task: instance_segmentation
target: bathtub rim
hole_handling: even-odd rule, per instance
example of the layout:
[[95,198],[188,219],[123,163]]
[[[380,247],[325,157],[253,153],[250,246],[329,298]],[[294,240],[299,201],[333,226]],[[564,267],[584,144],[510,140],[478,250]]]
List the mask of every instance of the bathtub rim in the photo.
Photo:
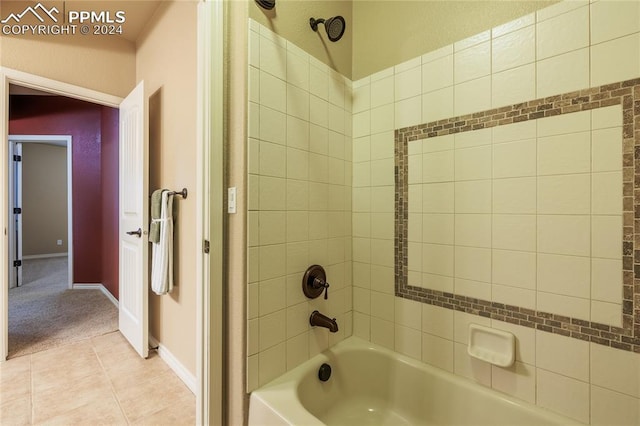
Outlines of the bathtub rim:
[[283,424],[298,425],[326,425],[305,408],[297,394],[298,385],[303,377],[318,368],[323,362],[330,362],[343,352],[354,350],[371,350],[425,372],[445,381],[451,382],[466,389],[490,395],[510,405],[514,405],[525,411],[538,415],[542,418],[559,425],[585,425],[578,421],[525,401],[516,398],[480,384],[469,379],[444,370],[355,336],[350,336],[335,345],[316,355],[250,393],[249,414],[249,426],[257,404],[264,405],[259,409],[269,408],[277,418],[282,420]]

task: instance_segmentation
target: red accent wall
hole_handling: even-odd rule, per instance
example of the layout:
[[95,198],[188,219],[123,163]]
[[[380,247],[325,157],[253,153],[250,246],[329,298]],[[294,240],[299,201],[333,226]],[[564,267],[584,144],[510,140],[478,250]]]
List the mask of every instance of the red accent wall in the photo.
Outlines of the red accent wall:
[[102,106],[101,127],[101,172],[102,178],[101,182],[102,210],[102,283],[115,297],[119,299],[119,257],[118,253],[119,233],[119,220],[118,215],[119,197],[119,110]]
[[[117,121],[117,109],[115,115],[115,128],[111,128],[114,122],[112,109],[78,100],[55,96],[11,96],[9,115],[9,134],[72,135],[73,211],[74,283],[101,283],[106,276],[108,288],[117,297],[117,141],[118,126]],[[116,151],[115,163],[116,175],[116,195],[105,211],[106,191],[112,194],[112,185],[108,184],[103,185],[102,178],[103,163],[107,170],[107,180],[113,179],[113,157],[112,153],[114,143]],[[106,132],[107,158],[102,160],[102,132]],[[108,217],[106,221],[104,217],[112,214],[114,207],[110,204],[115,204],[116,218]],[[116,279],[113,280],[114,255],[115,257]],[[107,273],[103,274],[105,264],[109,266]],[[115,231],[112,226],[115,219],[116,223]],[[107,252],[108,261],[103,257]]]

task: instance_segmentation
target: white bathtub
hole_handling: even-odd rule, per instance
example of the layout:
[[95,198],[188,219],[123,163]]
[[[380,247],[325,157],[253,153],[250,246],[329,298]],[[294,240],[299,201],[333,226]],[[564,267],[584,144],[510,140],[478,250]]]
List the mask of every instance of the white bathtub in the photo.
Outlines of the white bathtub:
[[[249,426],[286,425],[340,425],[351,426],[374,425],[523,425],[559,425],[580,424],[571,420],[509,397],[471,382],[357,338],[351,337],[308,361],[252,393],[250,399]],[[318,369],[324,362],[332,367],[332,376],[324,383],[318,379]]]

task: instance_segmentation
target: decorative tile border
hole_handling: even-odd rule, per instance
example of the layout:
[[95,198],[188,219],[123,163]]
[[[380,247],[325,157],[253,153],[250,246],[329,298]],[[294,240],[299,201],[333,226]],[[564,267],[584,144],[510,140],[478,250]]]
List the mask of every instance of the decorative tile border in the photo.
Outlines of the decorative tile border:
[[[404,298],[485,317],[633,352],[640,353],[640,78],[545,98],[395,130],[395,295]],[[617,327],[549,313],[408,285],[408,142],[542,118],[605,107],[622,104],[623,118],[623,297],[622,305],[623,327]]]

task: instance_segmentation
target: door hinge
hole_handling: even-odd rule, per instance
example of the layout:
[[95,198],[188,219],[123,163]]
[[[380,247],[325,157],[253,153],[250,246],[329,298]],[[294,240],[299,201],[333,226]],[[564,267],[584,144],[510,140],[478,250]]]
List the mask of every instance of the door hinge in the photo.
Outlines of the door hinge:
[[16,214],[20,214],[22,213],[22,209],[18,207],[17,207],[13,209],[13,213]]
[[209,254],[210,250],[210,244],[209,240],[204,240],[203,245],[203,251],[205,254]]
[[22,156],[20,155],[13,155],[13,161],[17,162],[21,162],[22,158]]
[[22,260],[14,260],[13,265],[14,267],[18,267],[22,266]]

